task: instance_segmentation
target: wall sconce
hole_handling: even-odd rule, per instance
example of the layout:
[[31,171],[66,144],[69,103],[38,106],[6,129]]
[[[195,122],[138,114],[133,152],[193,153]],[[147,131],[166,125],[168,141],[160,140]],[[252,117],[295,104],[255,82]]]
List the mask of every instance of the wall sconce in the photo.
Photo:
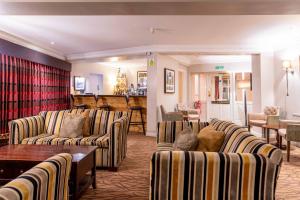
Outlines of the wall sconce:
[[285,70],[286,74],[287,88],[287,92],[286,96],[289,96],[289,92],[288,87],[289,86],[288,82],[289,72],[292,74],[294,74],[294,70],[292,64],[290,60],[284,60],[282,64],[283,70]]

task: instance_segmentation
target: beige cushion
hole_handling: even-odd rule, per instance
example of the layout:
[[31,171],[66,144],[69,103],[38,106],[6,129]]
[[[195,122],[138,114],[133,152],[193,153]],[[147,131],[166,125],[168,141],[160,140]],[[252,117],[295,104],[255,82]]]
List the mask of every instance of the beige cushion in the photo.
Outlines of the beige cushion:
[[192,151],[196,149],[198,144],[198,140],[196,135],[194,134],[190,128],[187,128],[182,131],[175,140],[174,145],[174,149],[177,150],[188,151]]
[[66,114],[63,120],[61,129],[60,130],[59,137],[70,138],[82,137],[83,135],[83,128],[85,120],[85,118],[83,115],[79,114]]
[[218,152],[220,149],[224,141],[225,135],[226,134],[222,131],[216,131],[213,127],[209,126],[207,126],[200,131],[197,136],[198,140],[198,144],[197,151],[206,152]]
[[262,126],[266,124],[266,121],[264,120],[249,120],[249,124],[253,126]]
[[271,106],[266,106],[264,110],[264,114],[267,115],[277,115],[277,107]]

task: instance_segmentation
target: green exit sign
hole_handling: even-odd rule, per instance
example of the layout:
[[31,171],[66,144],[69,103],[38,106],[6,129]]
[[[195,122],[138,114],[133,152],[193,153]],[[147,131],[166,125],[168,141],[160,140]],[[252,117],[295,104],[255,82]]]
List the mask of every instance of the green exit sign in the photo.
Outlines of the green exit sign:
[[215,66],[215,70],[224,70],[224,66]]

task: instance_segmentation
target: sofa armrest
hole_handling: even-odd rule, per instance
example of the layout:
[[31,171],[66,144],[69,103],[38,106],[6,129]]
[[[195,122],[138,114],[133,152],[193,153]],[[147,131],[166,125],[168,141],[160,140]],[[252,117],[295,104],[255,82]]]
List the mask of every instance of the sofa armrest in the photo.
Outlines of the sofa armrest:
[[23,139],[30,137],[36,136],[42,134],[44,131],[45,120],[43,119],[45,118],[40,115],[36,116],[18,119],[11,121],[11,126],[10,131],[9,142],[11,144],[19,144],[21,143]]
[[191,121],[190,122],[186,121],[161,121],[163,122],[158,122],[157,129],[157,143],[174,143],[175,140],[177,135],[183,130],[186,128],[191,127],[194,134],[196,134],[203,128],[209,125],[208,124],[207,122]]
[[253,154],[228,154],[212,152],[195,152],[173,151],[162,151],[153,153],[150,165],[150,199],[156,200],[161,199],[176,199],[180,200],[187,199],[205,199],[210,196],[213,199],[243,199],[244,196],[247,199],[275,199],[275,189],[278,172],[278,167],[269,161],[269,159],[261,155]]
[[3,186],[0,190],[0,199],[6,199],[4,200],[15,199],[20,199],[20,196],[24,197],[24,199],[48,199],[48,197],[53,197],[49,199],[53,199],[68,200],[68,184],[70,173],[72,160],[72,156],[66,153],[62,153],[52,157],[39,164],[26,172],[22,174],[17,178]]
[[127,115],[125,115],[120,118],[116,120],[112,123],[110,131],[110,136],[109,134],[110,140],[109,149],[111,157],[110,164],[110,166],[114,168],[118,167],[122,160],[126,157],[127,145],[127,139],[128,119]]

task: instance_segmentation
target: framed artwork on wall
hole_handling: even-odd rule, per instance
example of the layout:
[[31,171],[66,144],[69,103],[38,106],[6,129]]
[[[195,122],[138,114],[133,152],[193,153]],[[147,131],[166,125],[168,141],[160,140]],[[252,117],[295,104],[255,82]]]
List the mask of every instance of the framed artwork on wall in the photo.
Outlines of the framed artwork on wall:
[[140,87],[141,88],[147,88],[147,71],[137,71],[137,83]]
[[78,76],[74,76],[74,90],[77,91],[84,91],[85,89],[85,78],[83,77]]
[[167,93],[175,93],[175,71],[170,69],[165,68],[164,71],[164,92]]

